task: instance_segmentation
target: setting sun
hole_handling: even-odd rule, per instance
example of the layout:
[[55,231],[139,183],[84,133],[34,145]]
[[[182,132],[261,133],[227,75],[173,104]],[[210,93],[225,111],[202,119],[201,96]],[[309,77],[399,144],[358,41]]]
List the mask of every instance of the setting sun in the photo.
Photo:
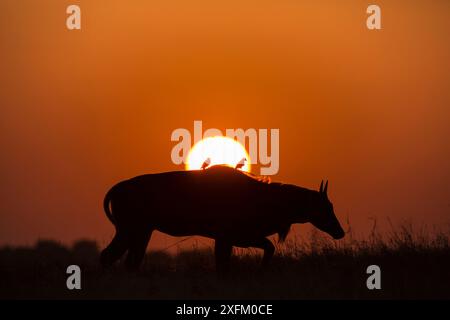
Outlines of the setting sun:
[[187,170],[196,170],[201,169],[206,160],[209,162],[209,166],[220,164],[225,164],[234,167],[244,159],[245,159],[241,170],[248,172],[250,171],[250,158],[244,146],[237,141],[228,137],[220,136],[206,138],[200,141],[193,146],[190,151],[187,158],[186,167]]

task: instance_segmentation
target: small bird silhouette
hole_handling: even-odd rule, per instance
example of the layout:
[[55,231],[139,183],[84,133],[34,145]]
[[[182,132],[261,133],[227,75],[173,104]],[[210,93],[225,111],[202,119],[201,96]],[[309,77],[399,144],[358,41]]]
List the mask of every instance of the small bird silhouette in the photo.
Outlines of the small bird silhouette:
[[241,169],[245,164],[246,158],[243,158],[236,164],[235,169]]
[[208,157],[203,163],[201,169],[203,169],[203,170],[207,168],[210,164],[211,163],[211,159]]

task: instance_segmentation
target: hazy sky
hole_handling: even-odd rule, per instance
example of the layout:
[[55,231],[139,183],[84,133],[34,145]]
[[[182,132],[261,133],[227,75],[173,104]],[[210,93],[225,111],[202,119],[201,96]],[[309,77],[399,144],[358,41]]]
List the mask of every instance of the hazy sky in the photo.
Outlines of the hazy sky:
[[[115,182],[139,174],[184,169],[171,163],[170,152],[175,143],[169,139],[173,130],[182,127],[193,130],[193,120],[202,120],[204,128],[280,128],[280,172],[271,179],[318,189],[321,179],[330,179],[329,193],[339,219],[349,218],[354,228],[365,232],[370,226],[370,217],[377,217],[380,221],[410,219],[416,223],[442,224],[450,222],[450,41],[450,1],[375,1],[382,9],[382,31],[370,31],[365,27],[367,1],[137,1],[97,1],[1,0],[0,8],[0,243],[29,244],[40,238],[54,238],[66,242],[83,237],[96,239],[104,245],[114,233],[102,210],[103,195]],[[82,31],[66,30],[66,6],[76,3],[82,7]],[[171,240],[158,235],[155,246],[169,244]]]

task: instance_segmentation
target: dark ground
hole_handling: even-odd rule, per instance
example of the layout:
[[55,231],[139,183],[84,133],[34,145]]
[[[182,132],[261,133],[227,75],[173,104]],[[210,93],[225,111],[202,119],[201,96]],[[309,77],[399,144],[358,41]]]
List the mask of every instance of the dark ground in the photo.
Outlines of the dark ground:
[[[40,241],[32,248],[14,248],[4,247],[0,249],[0,299],[157,299],[450,299],[450,254],[449,235],[442,233],[429,235],[425,232],[413,233],[407,228],[402,228],[384,239],[375,235],[364,241],[353,240],[351,235],[339,242],[333,242],[314,232],[307,241],[296,239],[279,246],[276,255],[269,268],[265,270],[259,269],[260,252],[255,250],[234,250],[231,275],[225,278],[218,278],[214,271],[213,251],[209,248],[195,248],[172,255],[162,252],[148,252],[141,271],[135,275],[126,273],[120,263],[108,272],[102,272],[98,265],[98,249],[96,243],[91,241],[79,241],[69,249],[53,241]],[[66,287],[66,267],[71,264],[80,265],[82,272],[82,290],[69,291]],[[366,286],[366,268],[373,263],[381,267],[381,290],[368,290]]]

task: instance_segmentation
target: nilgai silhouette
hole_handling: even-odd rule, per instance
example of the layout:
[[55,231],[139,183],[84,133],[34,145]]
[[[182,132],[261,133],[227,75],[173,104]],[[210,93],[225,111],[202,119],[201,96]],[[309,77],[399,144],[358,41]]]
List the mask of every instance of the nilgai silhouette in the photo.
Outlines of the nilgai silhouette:
[[339,240],[345,234],[334,213],[333,206],[327,195],[328,181],[324,186],[322,181],[319,191],[315,191],[289,184],[263,182],[250,174],[222,165],[216,165],[206,169],[191,171],[177,171],[144,175],[120,182],[111,188],[107,193],[104,200],[104,209],[107,216],[116,227],[116,233],[111,243],[101,252],[101,264],[106,267],[111,265],[128,250],[125,265],[129,270],[136,270],[142,262],[151,234],[155,230],[175,236],[199,235],[215,239],[216,268],[219,273],[228,271],[232,246],[260,248],[264,250],[263,266],[268,264],[275,251],[274,245],[265,237],[277,233],[280,241],[285,239],[292,223],[309,223]]

